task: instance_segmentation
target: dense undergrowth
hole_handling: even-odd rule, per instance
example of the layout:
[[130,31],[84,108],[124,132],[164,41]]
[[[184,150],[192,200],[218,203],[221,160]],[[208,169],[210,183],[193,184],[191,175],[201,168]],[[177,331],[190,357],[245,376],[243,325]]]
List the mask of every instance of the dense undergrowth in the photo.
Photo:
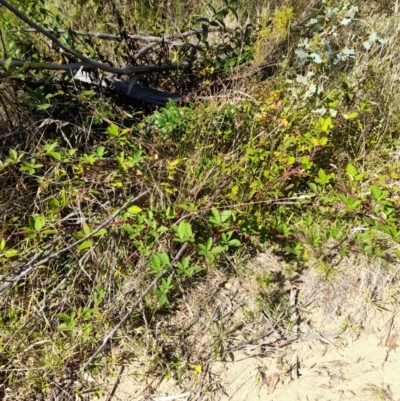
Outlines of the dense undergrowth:
[[[141,62],[191,61],[191,71],[146,74],[141,82],[170,91],[181,91],[185,101],[156,108],[87,87],[80,87],[58,73],[12,68],[11,60],[38,62],[72,62],[71,56],[52,47],[36,33],[26,33],[15,15],[1,12],[1,58],[6,61],[1,77],[0,152],[0,261],[1,265],[0,382],[33,399],[42,393],[52,395],[65,377],[76,378],[81,367],[94,376],[121,360],[148,358],[147,372],[181,376],[201,372],[201,362],[183,353],[167,352],[158,338],[168,336],[168,318],[173,315],[178,301],[218,269],[233,277],[236,273],[230,260],[242,261],[268,245],[286,262],[288,279],[312,265],[325,279],[334,282],[337,272],[329,257],[333,248],[343,257],[351,253],[364,253],[372,264],[378,258],[388,270],[400,255],[399,192],[398,44],[395,29],[399,16],[378,3],[336,1],[304,2],[277,1],[270,7],[259,5],[257,17],[248,11],[256,6],[249,1],[215,4],[205,7],[194,2],[191,14],[186,16],[181,2],[153,8],[121,2],[84,2],[18,2],[22,11],[44,28],[153,34],[158,35],[197,27],[204,31],[179,49],[163,47]],[[136,44],[124,39],[109,46],[100,40],[66,33],[60,36],[65,43],[96,59],[115,65],[131,64]],[[274,277],[259,276],[260,287],[253,292],[263,309],[282,310],[288,302],[287,293],[269,290]],[[212,27],[222,28],[216,33],[206,31]],[[390,301],[398,302],[395,293]]]

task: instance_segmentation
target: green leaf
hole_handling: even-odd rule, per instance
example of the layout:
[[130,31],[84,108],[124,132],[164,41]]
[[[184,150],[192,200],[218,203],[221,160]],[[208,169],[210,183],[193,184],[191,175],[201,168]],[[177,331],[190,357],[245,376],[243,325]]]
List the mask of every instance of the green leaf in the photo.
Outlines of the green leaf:
[[221,212],[221,222],[224,222],[230,218],[232,214],[232,211],[228,210]]
[[54,159],[58,161],[61,160],[61,154],[57,152],[51,152],[50,154]]
[[44,150],[48,153],[50,153],[55,150],[55,149],[58,145],[58,142],[56,141],[50,144],[46,144],[44,147]]
[[123,230],[130,234],[136,234],[136,231],[131,225],[127,224],[123,224],[121,227]]
[[179,225],[176,231],[179,237],[174,239],[177,241],[184,242],[190,241],[191,243],[193,240],[193,235],[192,228],[190,223],[186,221],[182,221]]
[[14,161],[17,161],[18,160],[18,156],[17,152],[13,149],[9,149],[9,154],[10,158]]
[[106,154],[106,152],[105,147],[101,146],[99,146],[98,148],[97,146],[96,152],[97,156],[101,158]]
[[45,104],[39,105],[38,104],[37,109],[42,110],[46,110],[51,107],[51,104],[49,103]]
[[83,223],[82,226],[83,231],[85,235],[86,235],[90,234],[91,230],[88,224],[87,223]]
[[77,246],[77,250],[79,251],[89,248],[91,245],[91,241],[89,240],[87,240],[85,241],[79,245]]
[[344,118],[348,120],[356,119],[358,117],[358,113],[356,112],[351,112],[353,113],[346,114],[345,113]]
[[41,215],[34,217],[34,227],[35,231],[39,231],[44,227],[45,223],[45,217]]
[[329,116],[326,118],[320,117],[318,122],[319,122],[320,131],[323,132],[328,132],[332,129],[334,125],[333,126],[332,120],[330,116]]
[[87,320],[92,318],[92,315],[96,312],[100,310],[99,308],[94,308],[87,310],[83,313],[82,318],[83,316],[83,319]]
[[347,173],[353,177],[355,177],[356,176],[358,172],[356,168],[353,165],[349,164],[348,164],[346,168]]
[[4,250],[6,243],[5,239],[3,237],[0,242],[0,252],[2,252]]
[[96,237],[101,236],[107,233],[107,230],[104,228],[103,228],[100,230],[94,234],[93,233],[93,237]]
[[216,254],[217,254],[221,253],[225,251],[225,248],[221,246],[216,246],[218,247],[215,247],[211,249],[211,253],[215,255]]
[[159,258],[156,254],[151,255],[150,264],[151,269],[155,271],[156,272],[160,272],[162,271],[161,262]]
[[383,193],[379,188],[374,185],[374,186],[371,187],[371,194],[373,198],[373,199],[378,200],[380,199]]
[[68,321],[72,318],[70,316],[64,313],[59,313],[55,315],[57,316],[55,317],[57,317],[62,320]]
[[17,256],[19,252],[17,251],[19,250],[12,249],[7,251],[4,254],[6,258],[11,258]]
[[143,210],[141,208],[135,205],[130,207],[127,210],[129,213],[134,215],[139,213]]
[[67,324],[69,323],[63,323],[58,326],[58,330],[63,331],[69,331],[73,329]]
[[318,173],[318,177],[322,180],[326,180],[327,178],[327,176],[324,170],[322,169],[320,169]]
[[118,128],[115,124],[111,124],[107,129],[107,133],[111,136],[113,137],[117,137],[119,136],[119,132]]
[[163,266],[170,265],[170,262],[168,254],[164,253],[157,253],[156,255],[158,256]]
[[8,71],[10,67],[12,61],[12,57],[10,57],[6,59],[3,65],[3,66],[6,72],[7,71]]
[[316,193],[318,192],[318,189],[315,183],[309,182],[308,185],[313,192]]

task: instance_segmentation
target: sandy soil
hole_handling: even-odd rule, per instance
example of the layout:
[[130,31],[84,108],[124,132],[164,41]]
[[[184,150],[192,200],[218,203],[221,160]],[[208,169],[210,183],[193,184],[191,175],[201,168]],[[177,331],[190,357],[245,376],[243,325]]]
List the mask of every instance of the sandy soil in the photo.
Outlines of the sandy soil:
[[[372,308],[361,307],[358,295],[364,293],[374,279],[374,291],[384,292],[387,287],[378,288],[379,269],[362,268],[349,270],[355,264],[355,260],[348,260],[339,268],[343,275],[338,277],[334,287],[318,279],[318,274],[302,277],[303,284],[297,288],[306,300],[307,308],[300,311],[301,321],[290,336],[285,336],[270,320],[269,335],[236,348],[224,361],[209,360],[198,375],[178,384],[173,380],[140,377],[140,364],[126,366],[113,393],[115,378],[109,379],[105,395],[101,401],[151,400],[155,401],[190,400],[252,401],[261,400],[271,401],[304,400],[310,401],[383,400],[400,401],[400,354],[396,349],[399,343],[400,315],[398,307]],[[235,304],[239,305],[232,319],[237,322],[243,310],[249,311],[254,305],[249,301],[256,285],[253,279],[244,279]],[[219,287],[218,296],[221,305],[235,286],[235,282]],[[207,345],[207,337],[199,337],[203,346]],[[381,276],[379,282],[388,283],[387,277]],[[271,270],[280,270],[275,259],[275,267]],[[193,310],[193,319],[199,319]],[[266,318],[263,326],[269,326]],[[271,267],[271,258],[267,263]],[[343,309],[349,314],[342,314]],[[283,282],[282,289],[287,283]],[[261,264],[266,264],[264,259]]]

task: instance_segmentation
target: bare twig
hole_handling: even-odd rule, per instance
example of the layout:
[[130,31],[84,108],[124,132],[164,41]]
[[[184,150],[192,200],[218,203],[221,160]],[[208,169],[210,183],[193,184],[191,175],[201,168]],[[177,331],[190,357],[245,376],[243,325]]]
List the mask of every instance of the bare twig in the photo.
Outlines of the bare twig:
[[[44,35],[48,38],[60,48],[81,60],[85,63],[94,68],[97,68],[103,71],[122,75],[127,74],[131,74],[137,72],[137,71],[131,69],[136,67],[124,68],[118,68],[109,66],[105,64],[94,61],[88,58],[81,53],[74,49],[64,44],[57,38],[47,30],[42,28],[6,1],[4,0],[0,0],[0,5],[2,5],[23,21],[36,30]],[[179,66],[174,69],[180,68]]]
[[[89,366],[100,352],[101,352],[108,342],[115,334],[118,330],[128,319],[131,315],[134,309],[135,309],[139,306],[146,296],[158,282],[169,270],[164,270],[152,281],[142,293],[139,297],[130,307],[127,312],[122,318],[116,326],[104,337],[102,343],[81,368],[79,372],[83,373],[85,369]],[[173,264],[180,259],[181,256],[186,249],[188,245],[187,243],[184,243],[170,264]]]
[[107,401],[111,401],[115,393],[120,381],[121,375],[124,369],[124,367],[125,366],[121,365],[118,370],[116,379],[109,395],[106,400]]
[[0,293],[7,289],[10,286],[24,277],[36,268],[59,256],[87,240],[98,232],[105,227],[127,207],[133,202],[138,200],[151,191],[149,189],[141,194],[134,198],[130,199],[113,214],[86,236],[78,240],[66,247],[56,252],[51,254],[35,263],[32,263],[40,256],[50,247],[54,245],[53,243],[49,244],[38,254],[39,256],[35,255],[29,262],[23,265],[19,268],[17,273],[11,278],[3,282],[0,286]]
[[[167,43],[176,46],[180,46],[186,44],[183,42],[174,42],[173,39],[183,38],[195,35],[198,33],[203,33],[203,29],[198,29],[196,30],[192,30],[182,33],[174,33],[160,37],[156,36],[138,35],[126,35],[127,38],[134,40],[145,42]],[[50,34],[57,33],[63,33],[68,32],[74,35],[79,35],[86,36],[95,37],[99,39],[110,40],[122,40],[123,38],[118,34],[113,34],[97,32],[82,31],[59,29],[57,31],[46,29],[42,29]],[[216,32],[221,30],[221,27],[208,27],[208,32]],[[41,32],[34,28],[24,29],[24,32],[38,33]],[[18,32],[17,28],[8,31],[8,33],[14,33]]]
[[[82,63],[60,64],[38,63],[34,63],[23,61],[14,60],[9,63],[9,67],[22,67],[26,69],[44,70],[59,70],[64,71],[73,70],[81,68],[95,68],[91,63]],[[184,69],[189,67],[189,63],[186,62],[181,64],[148,65],[144,66],[134,66],[130,67],[113,69],[118,70],[117,74],[125,75],[154,72],[168,71],[180,69]],[[4,61],[0,61],[0,66],[3,66],[7,63]],[[97,67],[105,71],[109,71],[99,67]]]

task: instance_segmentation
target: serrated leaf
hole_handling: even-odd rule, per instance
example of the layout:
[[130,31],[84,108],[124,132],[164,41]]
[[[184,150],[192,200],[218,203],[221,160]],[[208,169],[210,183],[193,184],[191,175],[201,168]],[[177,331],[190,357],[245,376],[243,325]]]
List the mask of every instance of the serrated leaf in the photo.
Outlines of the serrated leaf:
[[353,165],[349,164],[348,164],[346,168],[347,173],[353,177],[355,177],[356,176],[358,172],[356,168]]
[[297,74],[296,81],[296,82],[306,85],[308,82],[308,78],[306,76],[298,75]]
[[296,56],[302,60],[307,58],[308,56],[308,52],[307,54],[304,50],[298,49],[299,50],[295,50],[295,54],[298,55]]
[[319,64],[323,63],[322,62],[322,60],[320,56],[320,55],[314,52],[310,54],[310,58],[312,59],[314,63]]
[[118,128],[115,124],[111,124],[107,129],[107,133],[111,136],[113,137],[117,137],[119,136],[119,132]]
[[366,42],[362,42],[364,43],[362,44],[365,50],[367,50],[367,51],[371,49],[372,45],[369,41],[364,41]]

